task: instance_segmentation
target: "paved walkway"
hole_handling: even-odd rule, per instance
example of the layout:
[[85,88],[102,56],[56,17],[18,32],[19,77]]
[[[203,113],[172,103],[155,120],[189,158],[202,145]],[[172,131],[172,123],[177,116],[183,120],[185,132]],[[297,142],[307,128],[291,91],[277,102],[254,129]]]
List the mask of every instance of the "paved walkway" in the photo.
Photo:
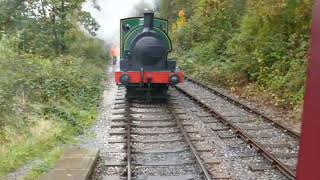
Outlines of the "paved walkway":
[[52,170],[51,170],[46,174],[41,177],[40,176],[40,180],[87,180],[90,176],[94,167],[96,161],[98,156],[98,150],[92,150],[76,148],[71,149],[67,150],[66,151],[62,157],[56,164]]

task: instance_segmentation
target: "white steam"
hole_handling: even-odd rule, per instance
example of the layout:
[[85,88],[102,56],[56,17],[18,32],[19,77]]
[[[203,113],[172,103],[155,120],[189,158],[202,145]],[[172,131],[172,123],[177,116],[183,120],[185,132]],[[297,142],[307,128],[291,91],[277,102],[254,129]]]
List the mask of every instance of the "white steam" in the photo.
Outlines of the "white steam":
[[148,8],[155,8],[155,4],[156,0],[88,0],[84,3],[83,8],[84,11],[90,12],[91,16],[96,20],[101,27],[97,34],[98,38],[103,39],[107,44],[114,43],[119,43],[119,39],[120,35],[119,36],[120,26],[120,19],[130,17],[136,15],[136,8],[146,8],[148,7],[139,7],[142,6],[149,6]]

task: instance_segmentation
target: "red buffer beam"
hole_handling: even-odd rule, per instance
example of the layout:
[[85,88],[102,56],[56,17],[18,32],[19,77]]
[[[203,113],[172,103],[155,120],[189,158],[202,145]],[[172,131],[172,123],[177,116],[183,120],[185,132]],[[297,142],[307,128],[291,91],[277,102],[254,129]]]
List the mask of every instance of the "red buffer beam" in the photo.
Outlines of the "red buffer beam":
[[320,180],[320,114],[320,0],[315,0],[313,15],[312,29],[311,36],[311,46],[310,57],[308,67],[308,74],[306,88],[303,117],[301,138],[299,158],[298,164],[297,175],[297,180]]

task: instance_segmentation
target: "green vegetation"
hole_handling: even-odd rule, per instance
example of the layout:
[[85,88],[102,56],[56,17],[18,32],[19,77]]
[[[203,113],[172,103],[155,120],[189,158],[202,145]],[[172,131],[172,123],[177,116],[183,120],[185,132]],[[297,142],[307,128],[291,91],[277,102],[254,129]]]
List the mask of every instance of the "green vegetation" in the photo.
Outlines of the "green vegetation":
[[[20,166],[37,158],[44,161],[30,173],[27,179],[35,179],[42,172],[46,171],[59,154],[59,145],[74,142],[73,137],[80,134],[94,122],[97,114],[97,109],[102,89],[102,83],[107,55],[103,49],[102,42],[94,38],[95,32],[99,27],[89,14],[81,11],[82,0],[28,1],[21,0],[17,1],[3,0],[0,4],[0,178],[15,170]],[[88,31],[87,35],[79,30],[79,22]]]
[[[260,97],[265,96],[267,100],[276,105],[289,108],[300,107],[303,98],[306,68],[306,63],[308,51],[312,4],[312,0],[214,0],[204,0],[190,1],[187,4],[180,0],[169,1],[161,0],[161,16],[170,20],[174,28],[171,33],[175,48],[175,54],[180,61],[180,66],[187,74],[211,83],[218,84],[238,92],[244,92],[248,94],[254,93]],[[185,11],[185,16],[178,16],[179,10]],[[181,23],[182,18],[187,18],[186,23]]]

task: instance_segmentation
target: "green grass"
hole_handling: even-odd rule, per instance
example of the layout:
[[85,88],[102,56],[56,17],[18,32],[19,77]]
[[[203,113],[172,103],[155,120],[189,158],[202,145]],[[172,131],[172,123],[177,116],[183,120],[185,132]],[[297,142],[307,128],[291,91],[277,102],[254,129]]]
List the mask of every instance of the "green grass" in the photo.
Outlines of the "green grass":
[[[36,132],[40,134],[27,136],[23,137],[23,143],[19,142],[13,142],[14,145],[10,145],[2,146],[2,153],[0,157],[0,177],[3,177],[10,172],[15,171],[19,167],[33,160],[38,159],[43,161],[40,166],[35,167],[28,175],[28,179],[34,179],[42,173],[47,171],[50,166],[57,158],[57,154],[61,151],[59,146],[75,143],[74,137],[82,133],[86,129],[91,126],[95,119],[97,113],[96,108],[86,111],[81,110],[74,105],[68,104],[68,106],[60,106],[60,111],[64,110],[66,114],[71,114],[77,121],[82,123],[76,126],[72,126],[67,122],[60,122],[63,120],[55,114],[51,114],[50,120],[38,120],[39,123],[30,129],[31,132]],[[57,121],[60,123],[53,123]]]
[[27,162],[36,158],[40,158],[44,154],[59,144],[59,140],[58,142],[55,137],[51,137],[45,141],[39,140],[35,140],[33,139],[23,144],[14,146],[10,148],[10,151],[0,158],[0,169],[2,169],[0,176],[1,177],[5,176],[8,173],[12,171],[16,170],[16,168],[21,166],[25,164]]
[[[96,112],[94,109],[90,112],[82,113],[77,119],[85,123],[80,127],[72,126],[66,123],[61,124],[57,127],[50,126],[50,130],[46,129],[46,133],[41,134],[37,137],[32,136],[21,138],[24,142],[13,142],[12,145],[5,144],[4,146],[1,146],[2,152],[0,158],[0,179],[9,173],[15,171],[19,167],[36,159],[45,161],[39,167],[35,167],[28,176],[28,178],[36,177],[47,170],[55,159],[57,153],[50,153],[51,151],[56,149],[63,145],[75,143],[74,137],[83,132],[79,132],[79,129],[84,129],[88,127],[93,123]],[[73,111],[68,113],[74,113]],[[39,128],[43,128],[40,125]],[[47,167],[46,169],[43,167]]]

